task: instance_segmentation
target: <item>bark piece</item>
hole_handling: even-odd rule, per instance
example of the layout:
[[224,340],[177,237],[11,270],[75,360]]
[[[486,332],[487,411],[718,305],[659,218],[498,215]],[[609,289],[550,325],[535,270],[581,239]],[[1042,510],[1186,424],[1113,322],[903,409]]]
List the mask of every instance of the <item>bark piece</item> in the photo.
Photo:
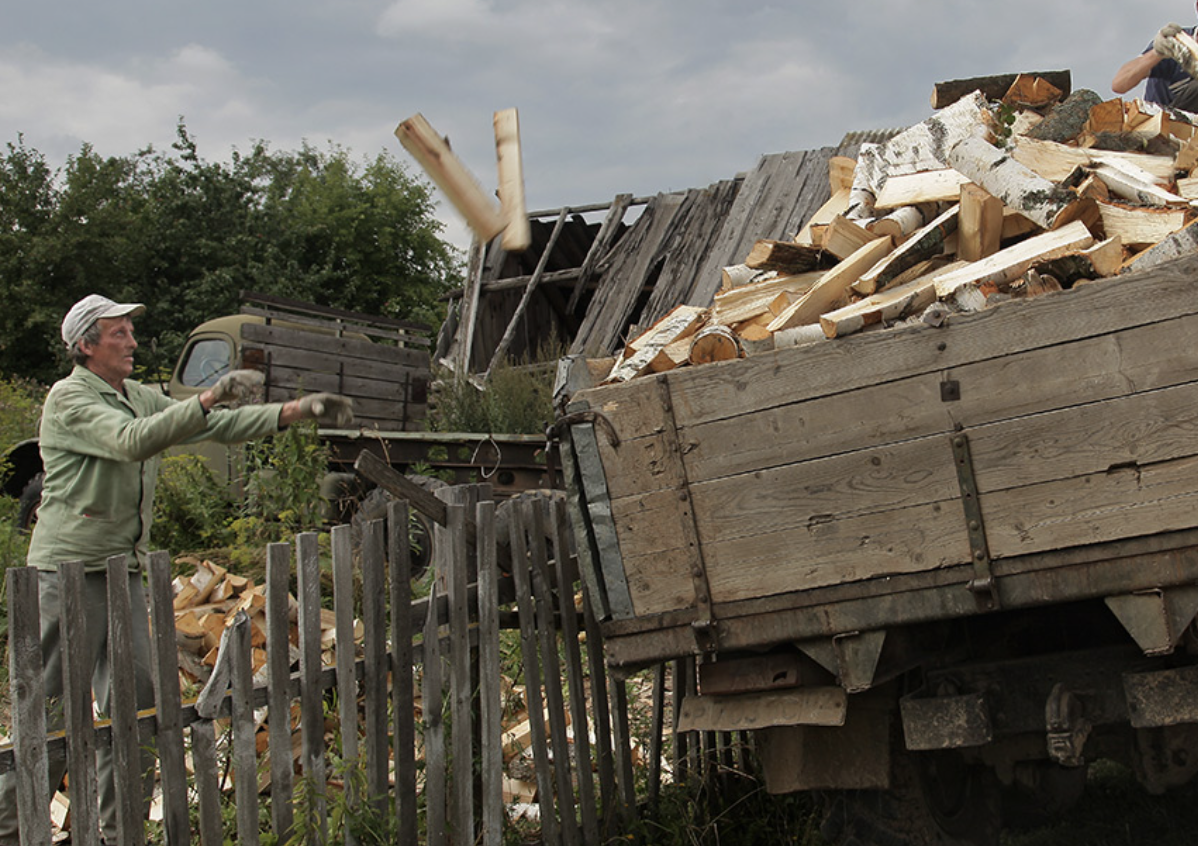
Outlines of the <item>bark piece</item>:
[[1053,141],[1063,143],[1076,137],[1082,130],[1089,118],[1091,110],[1102,102],[1101,97],[1090,89],[1078,89],[1051,110],[1047,116],[1027,133],[1027,137],[1039,140]]

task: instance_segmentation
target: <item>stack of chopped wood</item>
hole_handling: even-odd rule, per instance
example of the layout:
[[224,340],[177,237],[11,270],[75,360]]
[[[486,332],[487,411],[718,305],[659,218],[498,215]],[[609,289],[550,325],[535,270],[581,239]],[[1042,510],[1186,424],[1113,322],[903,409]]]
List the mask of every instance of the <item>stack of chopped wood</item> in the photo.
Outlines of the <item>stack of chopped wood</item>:
[[881,144],[863,144],[857,160],[835,157],[830,161],[830,198],[791,240],[759,240],[740,265],[724,268],[722,285],[709,307],[680,306],[630,342],[605,376],[608,382],[851,334],[872,327],[919,319],[937,325],[954,312],[978,310],[1001,300],[1055,291],[1198,251],[1198,228],[1190,227],[1198,198],[1198,130],[1185,113],[1173,113],[1140,101],[1106,100],[1083,88],[1066,96],[1055,74],[1024,74],[939,84],[933,96],[934,115]]

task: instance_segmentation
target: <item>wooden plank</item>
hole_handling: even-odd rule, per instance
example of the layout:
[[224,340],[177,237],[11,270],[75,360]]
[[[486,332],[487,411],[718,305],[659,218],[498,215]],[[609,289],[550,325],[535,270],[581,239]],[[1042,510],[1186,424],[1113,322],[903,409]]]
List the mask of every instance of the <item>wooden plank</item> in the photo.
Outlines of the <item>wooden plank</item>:
[[319,547],[316,533],[307,532],[296,535],[296,554],[299,658],[302,753],[300,759],[303,776],[309,781],[312,791],[312,812],[318,824],[322,840],[327,841],[327,801],[325,797],[327,782],[325,754],[323,698],[320,682],[321,660],[321,613]]
[[612,735],[617,790],[615,796],[616,814],[624,831],[630,830],[636,822],[636,797],[631,749],[632,740],[630,730],[627,688],[624,678],[613,674],[607,674],[608,680],[612,720]]
[[826,272],[806,294],[783,311],[767,326],[768,330],[773,332],[817,322],[820,314],[829,310],[846,295],[852,285],[865,271],[879,263],[893,248],[894,240],[888,236],[873,240]]
[[623,229],[623,220],[633,199],[631,194],[617,194],[612,202],[596,236],[588,250],[579,270],[578,278],[566,308],[567,312],[574,313],[581,298],[594,276],[597,265],[601,257],[607,253]]
[[[549,570],[547,541],[550,537],[546,523],[545,509],[534,499],[522,502],[520,521],[530,537],[530,578],[534,597],[545,693],[545,707],[548,712],[553,772],[556,784],[558,814],[560,819],[562,843],[568,846],[577,846],[581,841],[581,832],[576,815],[570,750],[567,735],[566,705],[563,689],[556,619],[567,611],[566,605],[556,609]],[[571,603],[568,611],[574,612]]]
[[[146,842],[142,810],[143,799],[141,753],[137,722],[136,685],[113,685],[110,697],[114,781],[117,795],[117,828],[122,843],[140,846]],[[108,648],[109,667],[113,679],[133,679],[135,675],[129,569],[124,555],[110,557],[107,562],[107,591],[109,615]]]
[[[151,653],[155,676],[156,707],[158,722],[156,749],[159,761],[159,777],[163,795],[163,827],[169,843],[185,846],[190,843],[190,826],[187,777],[184,756],[184,736],[181,718],[181,695],[179,685],[179,660],[176,642],[170,555],[165,551],[150,552],[148,563],[150,593]],[[77,750],[72,746],[72,760]]]
[[[531,568],[523,518],[510,521],[510,538],[513,563],[512,567],[520,625],[521,653],[524,661],[526,707],[530,715],[544,714],[542,687],[545,670],[539,650],[537,630],[536,599],[533,592]],[[550,762],[544,720],[532,719],[530,724],[533,756],[542,829],[546,842],[559,842],[561,829],[558,821],[554,799],[554,776]]]
[[502,843],[504,814],[502,740],[503,692],[501,688],[501,660],[499,644],[499,596],[496,548],[495,501],[485,500],[476,504],[475,521],[478,528],[477,565],[478,578],[477,613],[479,636],[479,729],[481,788],[479,799],[481,827],[479,837],[481,846],[498,846]]
[[351,336],[336,336],[279,325],[267,325],[248,322],[241,325],[242,340],[269,346],[277,356],[290,356],[292,361],[304,361],[303,355],[307,354],[313,360],[321,362],[358,359],[368,362],[379,362],[403,366],[428,366],[428,350],[389,345]]
[[493,118],[498,170],[498,194],[500,202],[500,212],[504,225],[502,241],[503,248],[509,252],[522,252],[531,245],[531,232],[525,201],[523,167],[518,114],[517,108],[510,108],[495,112]]
[[294,772],[289,687],[291,659],[290,654],[290,595],[288,590],[291,568],[291,545],[284,543],[267,544],[266,605],[268,696],[268,714],[270,785],[272,799],[271,816],[273,831],[284,841],[289,838],[294,822]]
[[422,114],[416,114],[400,123],[394,132],[400,142],[444,193],[470,226],[482,240],[489,241],[504,230],[504,222],[494,204],[482,190],[477,181],[451,149],[446,141],[433,128]]
[[9,619],[9,685],[17,692],[12,703],[13,738],[16,755],[15,779],[18,811],[23,841],[29,843],[49,843],[51,836],[49,814],[49,769],[45,743],[46,731],[46,700],[40,639],[38,572],[34,567],[9,567],[6,576],[7,603]]
[[902,207],[934,202],[956,202],[964,185],[971,184],[970,179],[952,168],[943,169],[906,174],[898,174],[887,178],[875,201],[875,210],[886,211]]
[[398,841],[402,843],[416,843],[418,830],[414,706],[415,693],[412,636],[414,622],[411,601],[411,542],[409,534],[409,506],[405,500],[393,500],[388,503],[387,530],[388,558],[390,569],[391,647],[390,665],[392,684],[393,755],[395,774],[395,807]]
[[237,611],[233,621],[231,690],[232,708],[231,728],[232,732],[232,758],[236,805],[236,822],[238,842],[255,846],[260,842],[259,831],[258,785],[256,751],[256,727],[252,702],[253,679],[251,633],[250,619],[244,611]]

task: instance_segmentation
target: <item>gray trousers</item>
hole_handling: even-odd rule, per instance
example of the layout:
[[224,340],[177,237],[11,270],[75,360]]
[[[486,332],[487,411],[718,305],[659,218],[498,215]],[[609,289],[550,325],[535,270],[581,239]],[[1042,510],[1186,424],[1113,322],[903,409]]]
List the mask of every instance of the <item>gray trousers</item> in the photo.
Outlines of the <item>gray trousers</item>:
[[1198,113],[1198,80],[1190,79],[1170,85],[1170,90],[1173,95],[1173,100],[1170,104],[1171,107],[1193,113]]
[[[58,572],[39,572],[39,595],[42,648],[48,731],[62,730],[64,721],[61,701],[63,690],[63,661],[60,623],[61,603]],[[81,647],[87,649],[89,665],[93,668],[92,683],[95,700],[102,714],[108,715],[112,683],[108,655],[108,623],[107,578],[105,572],[87,573],[84,580],[85,640]],[[140,573],[129,573],[129,584],[132,612],[131,634],[135,668],[135,679],[120,681],[134,684],[138,709],[152,708],[154,701],[146,594]],[[104,838],[110,844],[116,843],[116,817],[117,807],[111,746],[106,746],[96,751],[101,825]],[[18,827],[15,775],[11,772],[0,775],[0,844],[17,843]],[[143,749],[141,753],[142,772],[146,773],[143,796],[147,809],[153,787],[155,756],[153,750]],[[62,761],[50,764],[50,790],[57,790],[67,767]]]

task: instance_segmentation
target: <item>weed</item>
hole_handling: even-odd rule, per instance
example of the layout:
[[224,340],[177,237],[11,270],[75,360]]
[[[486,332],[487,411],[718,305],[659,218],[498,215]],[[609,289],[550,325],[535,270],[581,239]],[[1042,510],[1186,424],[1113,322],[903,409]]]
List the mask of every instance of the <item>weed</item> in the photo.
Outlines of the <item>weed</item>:
[[430,411],[429,423],[431,430],[447,432],[476,432],[512,434],[542,434],[554,417],[552,398],[555,370],[553,363],[564,353],[564,348],[556,338],[551,338],[539,348],[533,359],[515,363],[499,363],[482,385],[471,378],[445,371],[438,372],[436,401]]
[[230,525],[233,518],[233,501],[226,487],[216,476],[203,456],[188,454],[164,457],[161,467],[154,504],[153,541],[156,548],[176,550],[196,550],[226,545],[231,538]]

